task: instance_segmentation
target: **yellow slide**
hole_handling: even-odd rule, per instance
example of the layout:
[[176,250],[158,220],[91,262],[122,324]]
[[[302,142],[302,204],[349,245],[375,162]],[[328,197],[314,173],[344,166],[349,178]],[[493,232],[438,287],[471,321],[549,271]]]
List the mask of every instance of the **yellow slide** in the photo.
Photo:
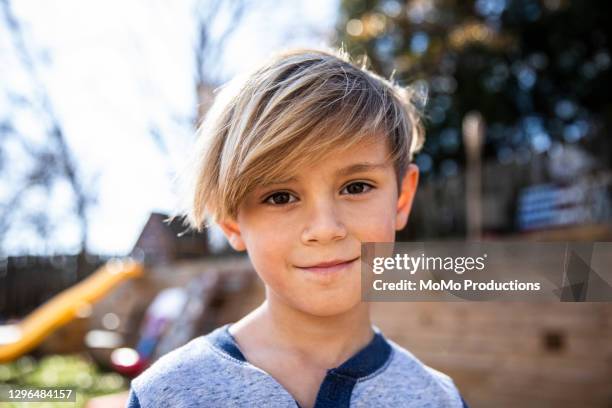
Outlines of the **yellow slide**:
[[141,263],[130,260],[114,260],[107,263],[83,281],[65,290],[37,308],[19,323],[12,325],[0,325],[0,363],[11,361],[26,353],[37,346],[41,341],[53,331],[66,324],[83,312],[91,307],[92,303],[102,297],[122,281],[133,278],[142,276],[144,268]]

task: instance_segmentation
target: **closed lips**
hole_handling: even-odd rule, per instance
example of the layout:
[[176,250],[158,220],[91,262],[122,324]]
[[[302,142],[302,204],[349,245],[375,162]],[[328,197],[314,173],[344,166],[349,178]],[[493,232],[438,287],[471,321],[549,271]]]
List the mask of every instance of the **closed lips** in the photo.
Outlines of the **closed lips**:
[[335,260],[329,261],[307,266],[297,266],[300,268],[322,268],[329,267],[346,263],[349,263],[359,258],[359,257],[347,260]]

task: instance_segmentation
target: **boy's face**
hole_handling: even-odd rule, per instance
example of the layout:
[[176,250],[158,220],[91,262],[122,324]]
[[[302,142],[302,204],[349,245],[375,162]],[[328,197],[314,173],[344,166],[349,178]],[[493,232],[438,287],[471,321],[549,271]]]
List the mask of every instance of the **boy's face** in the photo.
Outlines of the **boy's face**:
[[[401,190],[398,195],[395,171],[392,162],[386,159],[388,152],[387,144],[380,138],[371,138],[343,152],[333,151],[307,167],[299,169],[293,180],[256,188],[240,204],[236,220],[219,223],[234,249],[247,251],[255,269],[266,285],[269,302],[280,301],[291,307],[316,316],[328,316],[340,314],[357,306],[361,299],[360,258],[362,242],[394,242],[396,230],[402,229],[406,224],[418,182],[418,168],[411,164],[403,179]],[[344,262],[339,265],[328,267],[315,265]]]

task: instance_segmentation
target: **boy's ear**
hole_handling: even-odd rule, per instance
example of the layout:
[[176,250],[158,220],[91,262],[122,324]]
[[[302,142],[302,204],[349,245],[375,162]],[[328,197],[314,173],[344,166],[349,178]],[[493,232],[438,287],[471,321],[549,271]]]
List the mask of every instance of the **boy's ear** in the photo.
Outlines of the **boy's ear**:
[[228,240],[233,249],[237,251],[242,251],[246,250],[246,246],[244,243],[238,224],[233,220],[227,220],[222,222],[218,222],[219,226]]
[[411,163],[408,168],[402,180],[401,191],[400,190],[397,204],[396,221],[396,230],[401,230],[406,226],[418,184],[419,176],[419,170],[417,166]]

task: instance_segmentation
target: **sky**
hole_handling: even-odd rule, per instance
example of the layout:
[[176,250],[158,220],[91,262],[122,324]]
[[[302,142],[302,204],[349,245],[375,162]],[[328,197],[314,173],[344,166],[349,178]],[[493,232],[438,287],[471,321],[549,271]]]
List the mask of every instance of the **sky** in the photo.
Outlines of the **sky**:
[[[81,0],[21,0],[12,2],[13,11],[23,26],[28,46],[43,63],[37,64],[38,74],[64,129],[69,148],[78,163],[81,178],[99,199],[89,212],[89,251],[93,253],[121,255],[130,251],[150,213],[155,211],[168,213],[177,207],[177,195],[173,177],[185,160],[194,140],[194,130],[189,124],[196,108],[193,75],[194,0],[168,2],[159,0],[105,1]],[[272,52],[288,46],[323,46],[331,38],[336,24],[338,0],[300,0],[276,2],[265,1],[251,2],[257,8],[247,13],[228,40],[212,76],[219,84],[252,67]],[[65,222],[50,242],[41,245],[27,229],[15,230],[5,249],[7,253],[71,252],[78,241],[78,229]],[[9,88],[17,92],[37,92],[14,54],[14,48],[7,40],[5,26],[0,28],[0,74],[5,86],[0,85],[0,93]],[[50,193],[33,192],[27,201],[30,206],[45,206],[59,218],[71,200],[68,185],[57,182]],[[36,143],[45,143],[41,112],[16,112],[14,121],[21,136],[34,139]],[[8,143],[5,154],[11,158],[5,180],[0,181],[0,201],[12,187],[10,175],[19,173],[18,147]],[[212,27],[212,37],[218,35],[222,26],[230,21],[220,17]],[[150,132],[151,127],[160,130],[157,142]],[[8,108],[3,100],[0,109]]]

